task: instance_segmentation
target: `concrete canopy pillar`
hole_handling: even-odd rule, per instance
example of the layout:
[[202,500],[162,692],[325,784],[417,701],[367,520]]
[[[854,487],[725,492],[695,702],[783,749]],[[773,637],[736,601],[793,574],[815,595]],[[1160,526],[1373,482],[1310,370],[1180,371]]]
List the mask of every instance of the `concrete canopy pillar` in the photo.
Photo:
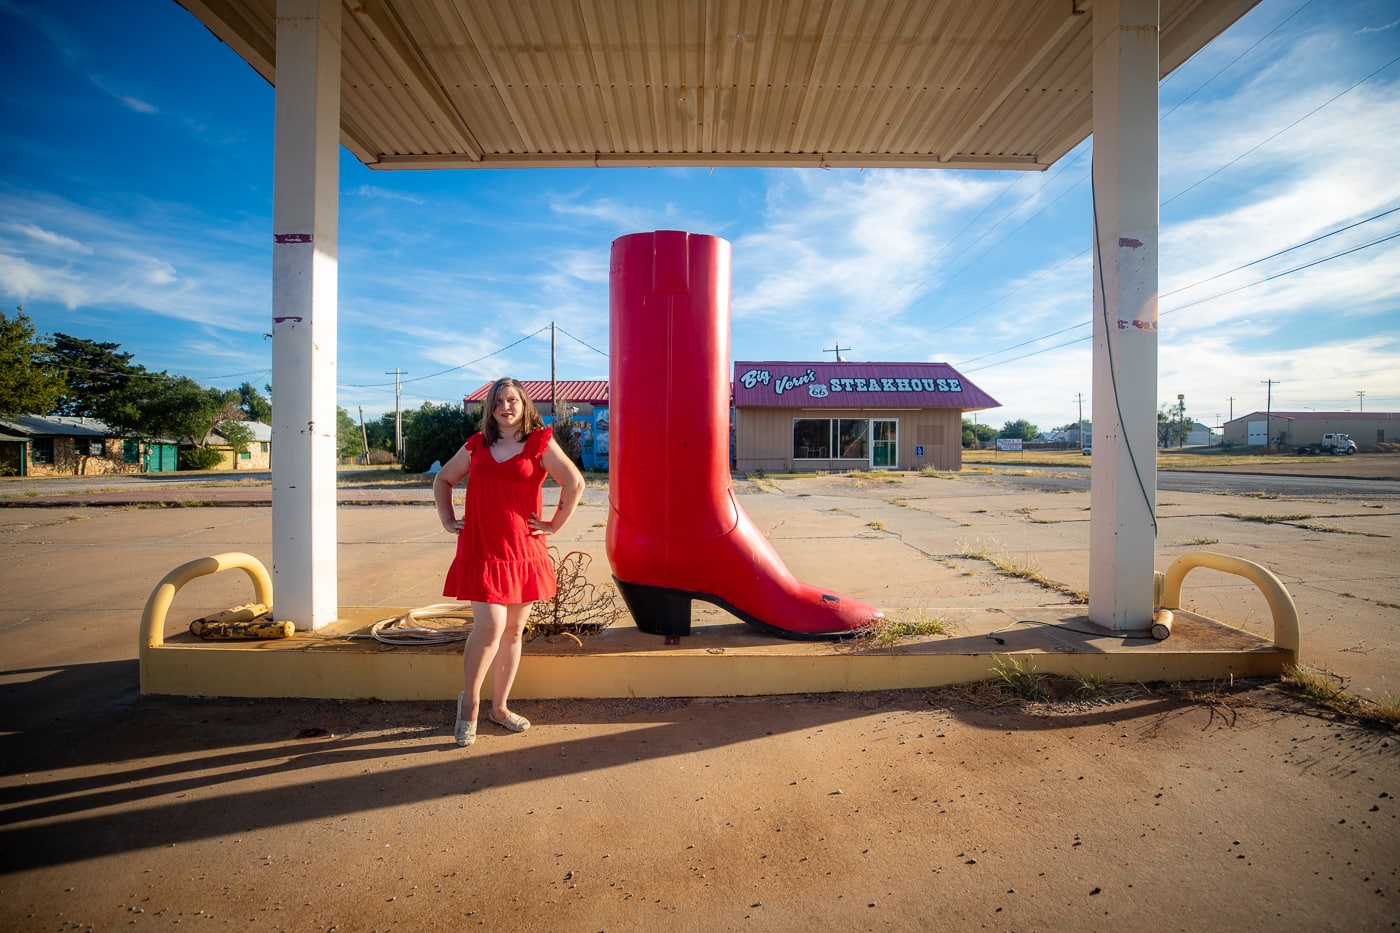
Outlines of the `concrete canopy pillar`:
[[293,620],[299,630],[320,628],[337,616],[336,487],[336,402],[339,108],[341,45],[341,0],[278,0],[277,4],[272,292],[273,452],[272,483],[273,586],[276,618]]
[[1154,605],[1154,558],[1156,531],[1156,390],[1158,363],[1159,148],[1158,143],[1159,15],[1158,0],[1095,0],[1093,7],[1093,298],[1093,458],[1091,473],[1089,619],[1097,625],[1117,631],[1150,630]]

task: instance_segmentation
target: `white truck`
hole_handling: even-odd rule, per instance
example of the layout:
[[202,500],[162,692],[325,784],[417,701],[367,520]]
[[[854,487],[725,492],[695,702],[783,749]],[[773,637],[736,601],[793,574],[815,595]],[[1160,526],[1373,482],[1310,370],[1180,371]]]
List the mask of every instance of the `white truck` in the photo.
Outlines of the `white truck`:
[[1333,454],[1352,455],[1357,452],[1357,446],[1346,433],[1324,433],[1319,443],[1298,446],[1298,454]]

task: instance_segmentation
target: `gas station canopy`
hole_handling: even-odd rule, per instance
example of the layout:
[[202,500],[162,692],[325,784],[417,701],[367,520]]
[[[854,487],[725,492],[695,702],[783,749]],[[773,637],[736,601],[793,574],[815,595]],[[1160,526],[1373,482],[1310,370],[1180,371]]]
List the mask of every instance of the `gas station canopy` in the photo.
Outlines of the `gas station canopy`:
[[[673,166],[927,167],[1044,170],[1092,132],[1091,0],[344,0],[342,10],[341,141],[363,164],[381,169]],[[277,0],[179,0],[213,32],[275,85]],[[1167,75],[1255,5],[1257,0],[1160,0],[1160,75]]]

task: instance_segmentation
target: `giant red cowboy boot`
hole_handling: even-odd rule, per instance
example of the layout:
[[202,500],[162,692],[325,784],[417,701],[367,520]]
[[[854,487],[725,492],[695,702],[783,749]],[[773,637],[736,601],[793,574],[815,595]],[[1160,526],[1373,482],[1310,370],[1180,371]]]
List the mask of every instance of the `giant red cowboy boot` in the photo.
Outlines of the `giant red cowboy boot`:
[[749,623],[785,638],[811,639],[847,635],[883,617],[867,604],[798,581],[735,500],[729,465],[729,323],[730,243],[720,238],[675,231],[620,236],[612,245],[610,273],[610,352],[611,470],[606,544],[613,575],[639,629],[666,636],[690,635],[692,599],[714,603]]

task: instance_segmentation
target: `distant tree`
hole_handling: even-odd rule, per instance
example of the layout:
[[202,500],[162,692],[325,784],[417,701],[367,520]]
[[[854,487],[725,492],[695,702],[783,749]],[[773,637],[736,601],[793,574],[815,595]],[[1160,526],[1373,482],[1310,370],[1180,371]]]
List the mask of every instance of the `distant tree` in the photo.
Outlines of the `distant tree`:
[[1000,438],[1019,438],[1027,440],[1033,439],[1040,434],[1039,427],[1023,418],[1012,421],[1006,421],[1000,432]]
[[365,423],[365,431],[368,441],[368,447],[370,451],[383,451],[391,454],[395,452],[395,429],[394,416],[391,411],[376,419]]
[[119,407],[127,403],[127,394],[133,390],[133,382],[146,375],[146,369],[132,362],[132,354],[120,351],[120,343],[98,342],[61,333],[55,333],[50,351],[50,360],[65,373],[66,389],[54,412],[66,416],[99,418],[106,421],[105,412],[109,407]]
[[228,443],[236,458],[247,452],[254,440],[254,432],[247,421],[241,421],[225,420],[218,425],[218,432]]
[[63,374],[49,359],[50,341],[37,337],[29,319],[18,306],[13,318],[0,311],[0,417],[28,414],[51,414],[65,390]]
[[207,447],[210,434],[216,432],[223,423],[242,421],[238,391],[203,387],[188,377],[161,374],[163,378],[156,381],[148,395],[140,430],[142,435],[169,437],[196,447]]
[[964,417],[962,421],[964,447],[979,447],[984,443],[994,440],[997,435],[996,429],[989,425],[976,423]]
[[360,427],[345,409],[337,406],[337,450],[338,458],[343,461],[353,461],[361,458],[365,451]]
[[[239,408],[244,413],[246,420],[270,424],[272,416],[272,406],[270,400],[249,383],[245,382],[237,388],[239,399]],[[270,395],[271,389],[270,385],[266,387]]]
[[1158,443],[1159,447],[1183,446],[1189,434],[1189,425],[1184,416],[1184,411],[1180,406],[1173,404],[1164,404],[1157,413],[1157,427]]
[[445,464],[457,451],[468,437],[480,428],[479,406],[469,413],[462,404],[434,404],[425,402],[407,422],[404,432],[405,453],[403,467],[406,472],[422,473],[429,469],[435,460]]

